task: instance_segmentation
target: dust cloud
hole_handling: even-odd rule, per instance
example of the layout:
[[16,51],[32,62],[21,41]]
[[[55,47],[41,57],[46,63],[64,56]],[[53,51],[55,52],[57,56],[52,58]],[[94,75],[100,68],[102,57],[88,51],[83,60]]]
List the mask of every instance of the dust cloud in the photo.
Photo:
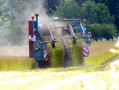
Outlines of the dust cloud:
[[[20,25],[21,23],[18,23],[21,28],[23,29],[18,30],[21,32],[15,33],[14,32],[13,37],[12,35],[8,38],[7,38],[3,36],[3,38],[0,38],[3,43],[1,41],[0,46],[0,56],[28,56],[29,54],[28,38],[28,21],[31,20],[31,16],[35,14],[36,13],[40,14],[39,15],[39,24],[43,24],[43,30],[47,30],[47,26],[50,27],[50,28],[53,32],[54,36],[57,36],[57,34],[60,35],[61,33],[61,28],[54,28],[57,27],[62,27],[63,25],[62,23],[58,22],[53,22],[53,18],[48,16],[47,14],[47,10],[44,6],[44,0],[38,0],[37,2],[33,3],[28,3],[24,11],[26,11],[26,13],[21,13],[20,17],[21,16],[20,20],[21,19],[22,21],[22,25]],[[11,32],[9,29],[6,31],[2,31],[3,34],[4,32],[7,36],[7,32],[6,34],[7,31]],[[12,37],[12,40],[14,44],[11,44],[11,41],[8,39],[10,38]],[[18,17],[17,19],[19,19]]]

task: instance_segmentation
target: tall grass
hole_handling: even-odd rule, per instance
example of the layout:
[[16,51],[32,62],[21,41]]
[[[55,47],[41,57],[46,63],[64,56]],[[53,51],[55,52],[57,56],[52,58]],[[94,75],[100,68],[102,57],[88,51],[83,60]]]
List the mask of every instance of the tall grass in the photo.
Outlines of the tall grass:
[[64,65],[63,66],[64,62],[63,64],[64,56],[64,50],[63,46],[58,43],[56,43],[56,47],[54,48],[52,48],[51,53],[51,60],[50,58],[51,62],[50,60],[51,64],[51,67],[55,68],[58,67],[63,67]]
[[89,57],[82,58],[90,64],[88,65],[98,65],[102,64],[111,59],[117,55],[117,53],[113,53],[109,51],[110,49],[114,48],[117,50],[117,48],[115,48],[115,45],[116,42],[115,41],[111,41],[105,42],[107,41],[103,42],[102,41],[100,42],[94,42],[90,45],[92,46],[89,46]]
[[73,66],[77,66],[81,65],[83,61],[82,56],[82,49],[80,39],[78,39],[76,43],[77,44],[73,44],[72,40],[69,40],[69,44],[70,56],[72,63]]
[[26,57],[12,57],[8,56],[10,57],[6,56],[7,57],[3,56],[1,57],[0,58],[0,71],[8,71],[15,70],[15,71],[22,70],[28,70],[32,69],[33,61],[34,60]]
[[109,52],[105,52],[102,54],[98,55],[89,57],[85,57],[84,60],[85,60],[91,65],[99,65],[104,63],[112,58],[117,55],[117,53],[113,53],[108,51]]

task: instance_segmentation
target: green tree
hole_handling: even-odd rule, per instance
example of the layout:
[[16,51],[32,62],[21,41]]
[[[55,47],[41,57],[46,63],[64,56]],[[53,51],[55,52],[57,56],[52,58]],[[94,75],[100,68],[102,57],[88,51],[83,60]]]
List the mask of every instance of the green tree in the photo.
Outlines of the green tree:
[[119,1],[117,0],[107,0],[107,4],[109,9],[112,16],[114,15],[115,17],[114,16],[115,20],[114,23],[117,27],[118,32],[119,34]]
[[115,17],[114,18],[114,23],[116,26],[119,34],[119,21],[118,23],[119,19],[119,0],[93,0],[97,3],[104,3],[107,7],[108,5],[108,8],[110,12],[111,16]]
[[80,9],[80,14],[81,18],[87,19],[88,21],[88,22],[92,23],[97,22],[97,18],[98,20],[97,15],[98,8],[94,1],[91,1],[90,0],[86,1],[85,3],[83,3],[81,8]]
[[88,0],[74,0],[80,5],[82,5],[82,3],[84,3]]
[[58,16],[64,18],[79,18],[79,7],[78,3],[77,3],[73,0],[64,0],[64,2],[61,2],[60,6],[55,8],[57,8],[57,9],[54,13],[55,16]]
[[48,10],[48,14],[51,14],[53,9],[54,12],[56,10],[56,6],[59,6],[61,1],[65,1],[63,0],[45,0],[45,6],[46,6]]
[[114,20],[113,19],[110,15],[110,13],[107,7],[108,6],[104,6],[106,5],[100,3],[98,4],[97,4],[93,1],[88,0],[88,1],[85,2],[87,3],[83,3],[81,9],[80,8],[81,12],[80,10],[81,18],[85,18],[89,21],[88,22],[92,24],[97,22],[98,23],[110,23]]
[[90,24],[92,25],[88,25],[88,29],[92,34],[92,38],[96,40],[96,41],[101,39],[104,38],[108,40],[112,38],[114,36],[116,36],[116,29],[114,25],[104,24]]
[[96,21],[99,23],[113,23],[114,19],[114,16],[111,16],[107,6],[103,5],[105,4],[98,3],[97,6],[98,6],[97,17],[98,20]]
[[11,25],[10,24],[10,14],[11,16],[10,12],[8,4],[9,6],[9,2],[6,0],[0,0],[0,23],[1,21],[0,26],[3,27]]
[[10,0],[10,5],[11,17],[11,25],[13,25],[13,0]]

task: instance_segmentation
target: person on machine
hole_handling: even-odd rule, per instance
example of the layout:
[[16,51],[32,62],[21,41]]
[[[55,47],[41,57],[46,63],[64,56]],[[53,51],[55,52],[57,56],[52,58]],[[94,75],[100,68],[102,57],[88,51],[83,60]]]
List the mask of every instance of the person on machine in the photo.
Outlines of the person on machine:
[[40,40],[40,36],[39,32],[35,29],[34,28],[34,33],[36,37],[36,40]]

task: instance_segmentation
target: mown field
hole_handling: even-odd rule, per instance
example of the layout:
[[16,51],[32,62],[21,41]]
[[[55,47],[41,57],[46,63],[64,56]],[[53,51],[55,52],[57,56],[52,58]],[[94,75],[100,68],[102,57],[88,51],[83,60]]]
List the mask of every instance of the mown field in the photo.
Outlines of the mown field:
[[[91,68],[89,66],[88,68],[82,67],[76,67],[62,68],[58,68],[40,69],[31,70],[16,72],[18,71],[13,72],[9,71],[10,72],[1,72],[0,75],[0,89],[3,90],[118,90],[119,88],[119,82],[118,84],[119,76],[119,67],[114,67],[110,68],[109,66],[104,67],[100,66],[96,66]],[[118,60],[118,64],[115,65],[119,65],[119,61]],[[91,71],[87,71],[87,69],[89,70]]]

